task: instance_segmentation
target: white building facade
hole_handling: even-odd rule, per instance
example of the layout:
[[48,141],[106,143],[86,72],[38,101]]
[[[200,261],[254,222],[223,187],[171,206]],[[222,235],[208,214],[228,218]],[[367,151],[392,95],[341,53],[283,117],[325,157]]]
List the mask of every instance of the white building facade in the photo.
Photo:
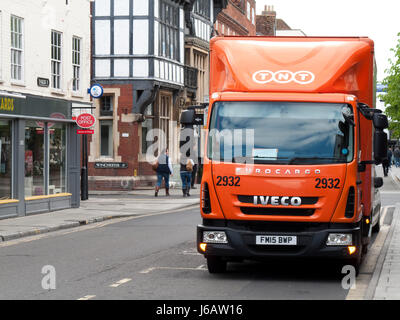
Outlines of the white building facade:
[[79,206],[80,180],[80,141],[72,115],[82,109],[88,109],[92,105],[87,91],[90,86],[90,0],[2,0],[0,4],[0,148],[1,155],[0,178],[0,219]]

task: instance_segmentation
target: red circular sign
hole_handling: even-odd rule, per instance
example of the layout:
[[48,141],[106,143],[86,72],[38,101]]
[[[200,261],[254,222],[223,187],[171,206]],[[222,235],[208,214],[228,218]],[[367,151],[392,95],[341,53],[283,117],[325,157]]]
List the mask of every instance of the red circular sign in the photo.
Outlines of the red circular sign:
[[88,113],[84,113],[86,114],[81,114],[77,117],[76,122],[79,127],[84,128],[88,128],[92,127],[95,123],[95,117],[92,115]]

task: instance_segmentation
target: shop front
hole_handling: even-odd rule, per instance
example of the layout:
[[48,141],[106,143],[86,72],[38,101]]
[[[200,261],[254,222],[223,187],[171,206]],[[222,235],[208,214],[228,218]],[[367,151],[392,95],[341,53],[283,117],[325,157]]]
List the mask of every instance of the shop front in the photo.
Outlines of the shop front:
[[0,92],[0,219],[46,212],[80,206],[80,138],[76,132],[77,127],[71,117],[71,101],[34,96]]

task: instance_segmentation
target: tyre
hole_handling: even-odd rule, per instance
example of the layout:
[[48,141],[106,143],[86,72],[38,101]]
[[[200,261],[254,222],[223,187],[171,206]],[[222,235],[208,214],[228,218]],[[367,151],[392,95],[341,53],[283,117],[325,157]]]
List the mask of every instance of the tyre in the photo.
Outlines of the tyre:
[[356,276],[358,276],[362,262],[362,257],[363,259],[364,253],[363,255],[364,250],[368,250],[363,248],[368,246],[364,245],[361,246],[361,247],[356,254],[356,255],[354,258],[350,259],[350,264],[355,268]]
[[379,233],[380,229],[380,217],[381,219],[380,213],[378,219],[378,220],[376,224],[374,224],[376,225],[372,227],[372,232],[375,233]]
[[220,257],[214,256],[210,256],[208,257],[207,258],[207,265],[209,273],[222,273],[226,272],[227,265],[227,261],[224,260]]

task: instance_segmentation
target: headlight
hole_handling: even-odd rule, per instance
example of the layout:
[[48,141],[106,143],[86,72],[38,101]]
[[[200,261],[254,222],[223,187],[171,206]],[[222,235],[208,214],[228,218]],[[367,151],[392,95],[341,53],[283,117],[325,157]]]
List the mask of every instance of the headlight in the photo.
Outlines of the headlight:
[[343,246],[352,245],[352,234],[344,234],[332,233],[328,235],[328,237],[326,245],[331,246]]
[[206,243],[228,243],[226,233],[223,231],[204,231],[203,234],[203,242]]

